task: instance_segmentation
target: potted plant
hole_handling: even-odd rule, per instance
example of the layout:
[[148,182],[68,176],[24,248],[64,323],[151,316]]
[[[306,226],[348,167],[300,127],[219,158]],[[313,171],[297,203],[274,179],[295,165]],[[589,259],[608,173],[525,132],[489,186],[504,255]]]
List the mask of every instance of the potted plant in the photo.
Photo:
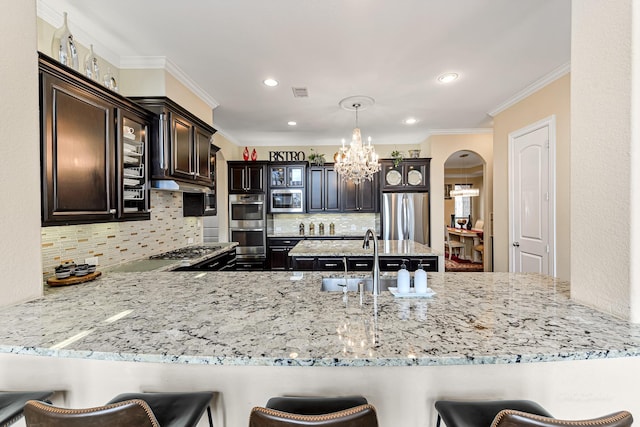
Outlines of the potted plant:
[[394,167],[396,167],[397,168],[401,161],[402,163],[403,159],[403,155],[402,152],[398,151],[399,150],[395,150],[391,152],[391,155],[393,159]]
[[325,155],[320,153],[315,152],[313,148],[311,148],[311,152],[307,158],[310,164],[314,164],[315,165],[320,166],[324,165],[325,161]]

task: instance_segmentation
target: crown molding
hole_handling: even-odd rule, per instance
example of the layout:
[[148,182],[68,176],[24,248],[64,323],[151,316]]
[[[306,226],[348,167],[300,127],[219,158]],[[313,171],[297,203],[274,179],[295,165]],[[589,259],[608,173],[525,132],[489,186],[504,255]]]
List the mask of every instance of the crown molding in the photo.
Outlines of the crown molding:
[[459,129],[430,129],[427,137],[433,135],[447,135],[476,134],[493,134],[493,128],[461,128]]
[[486,113],[493,117],[524,99],[570,72],[570,62],[568,62],[555,69],[549,73],[517,93],[515,95],[496,107],[492,110]]
[[215,99],[204,90],[179,67],[165,56],[136,57],[129,56],[121,58],[119,63],[121,69],[162,69],[168,72],[186,87],[206,103],[210,108],[214,109],[221,105]]

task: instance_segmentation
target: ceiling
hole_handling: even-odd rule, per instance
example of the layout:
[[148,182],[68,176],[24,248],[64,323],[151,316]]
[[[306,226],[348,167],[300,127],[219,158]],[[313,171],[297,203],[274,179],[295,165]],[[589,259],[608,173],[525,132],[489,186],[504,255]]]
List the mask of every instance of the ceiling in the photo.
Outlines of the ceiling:
[[[372,136],[374,144],[418,144],[432,134],[490,131],[492,118],[490,114],[545,81],[567,71],[570,58],[570,0],[270,0],[192,0],[184,3],[164,0],[120,0],[98,1],[74,0],[38,0],[38,15],[59,16],[55,26],[60,26],[62,11],[68,11],[70,30],[82,44],[94,43],[96,54],[121,67],[162,56],[214,107],[214,126],[231,141],[242,146],[297,146],[338,145],[342,138],[349,138],[355,123],[355,113],[340,108],[339,101],[348,96],[365,95],[375,99],[374,105],[358,114],[363,137]],[[447,71],[460,74],[454,83],[442,84],[436,78]],[[292,87],[307,88],[308,97],[294,98]],[[267,87],[261,82],[269,76],[280,81],[278,87]],[[409,116],[419,120],[414,126],[402,123]],[[286,124],[296,120],[296,127]]]

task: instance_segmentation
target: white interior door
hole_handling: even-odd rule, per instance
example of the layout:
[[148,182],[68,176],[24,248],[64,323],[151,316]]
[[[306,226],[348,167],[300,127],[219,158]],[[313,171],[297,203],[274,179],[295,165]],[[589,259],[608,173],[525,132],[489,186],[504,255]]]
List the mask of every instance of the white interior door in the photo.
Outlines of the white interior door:
[[555,143],[555,118],[551,117],[528,127],[509,134],[510,163],[509,167],[510,191],[510,272],[533,272],[555,276],[555,232],[555,199],[553,189],[555,185],[554,161]]

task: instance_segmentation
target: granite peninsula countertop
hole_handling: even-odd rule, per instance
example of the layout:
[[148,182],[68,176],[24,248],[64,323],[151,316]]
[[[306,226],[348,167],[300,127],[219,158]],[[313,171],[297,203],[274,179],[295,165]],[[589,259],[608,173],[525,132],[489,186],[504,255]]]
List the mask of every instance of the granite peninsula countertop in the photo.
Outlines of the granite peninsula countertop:
[[193,364],[251,366],[405,366],[502,364],[640,356],[640,327],[570,301],[568,283],[536,274],[482,273],[428,273],[429,285],[437,294],[431,299],[399,299],[386,291],[374,300],[372,294],[364,294],[362,306],[357,293],[327,292],[320,292],[322,273],[306,272],[300,280],[291,280],[291,272],[147,272],[143,273],[111,273],[86,284],[46,289],[44,298],[0,309],[0,352],[5,353],[75,358]]
[[[289,256],[373,256],[373,242],[370,242],[370,249],[363,249],[363,240],[301,240],[294,248],[289,251]],[[441,256],[443,254],[427,246],[411,240],[378,240],[378,246],[379,256]]]

